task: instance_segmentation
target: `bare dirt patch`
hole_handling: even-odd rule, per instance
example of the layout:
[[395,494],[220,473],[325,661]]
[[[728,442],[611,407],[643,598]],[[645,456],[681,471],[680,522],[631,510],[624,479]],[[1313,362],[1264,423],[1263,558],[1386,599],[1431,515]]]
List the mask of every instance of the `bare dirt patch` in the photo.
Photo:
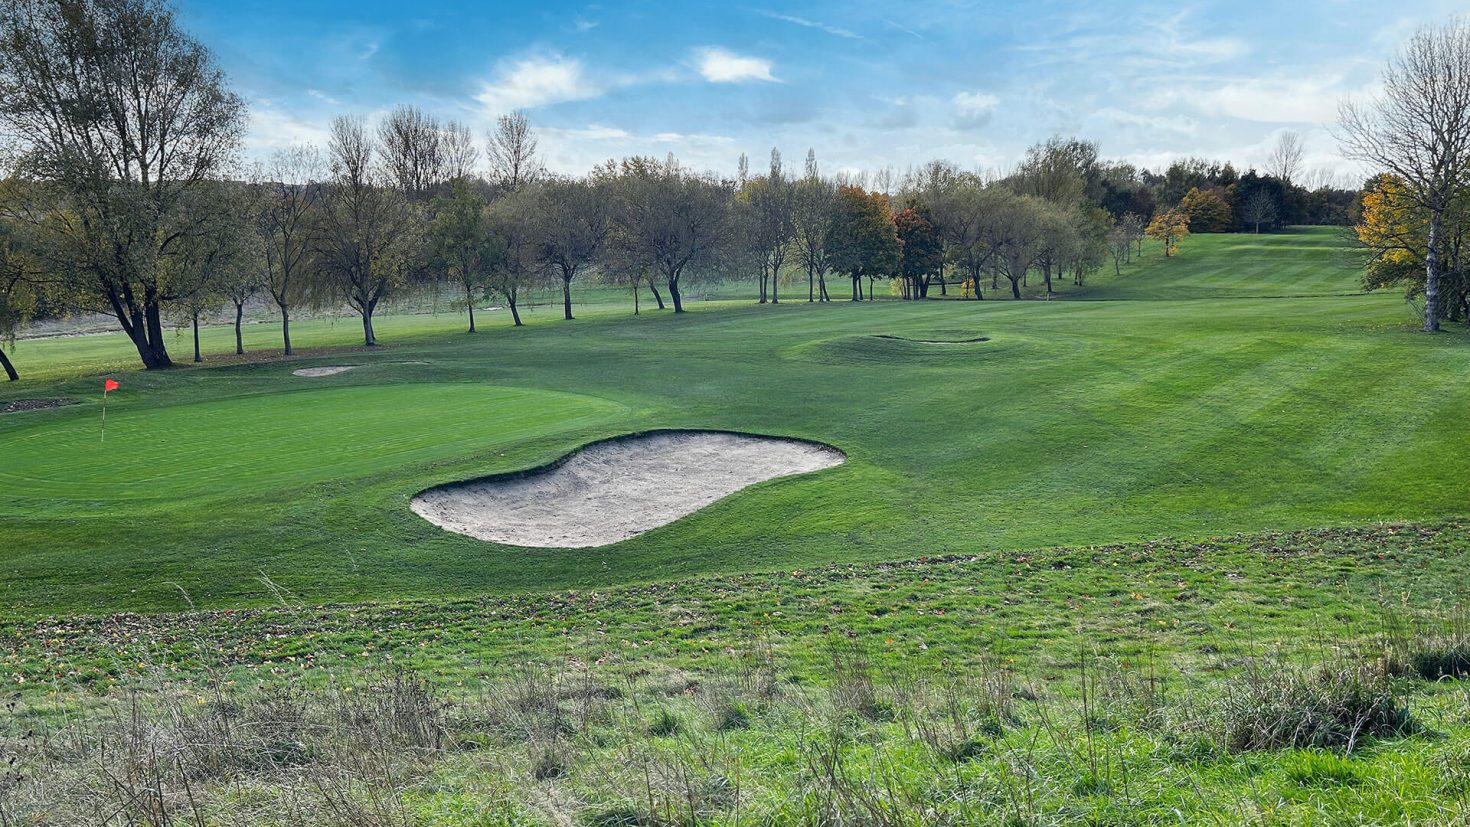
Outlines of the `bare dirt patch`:
[[964,338],[943,339],[937,338],[917,338],[888,334],[875,334],[874,338],[886,339],[923,344],[946,345],[954,345],[986,342],[990,341],[989,337],[981,336],[976,336]]
[[417,514],[447,530],[496,543],[537,548],[587,548],[617,543],[673,521],[758,482],[838,466],[847,457],[835,448],[805,441],[724,432],[662,431],[594,443],[545,468],[434,488],[416,495],[410,505]]
[[0,404],[0,414],[5,414],[54,408],[75,404],[77,400],[62,398],[48,398],[44,399],[28,399],[16,400]]
[[352,370],[360,366],[354,365],[339,365],[337,366],[324,366],[298,369],[293,371],[293,375],[300,377],[317,378],[329,376]]

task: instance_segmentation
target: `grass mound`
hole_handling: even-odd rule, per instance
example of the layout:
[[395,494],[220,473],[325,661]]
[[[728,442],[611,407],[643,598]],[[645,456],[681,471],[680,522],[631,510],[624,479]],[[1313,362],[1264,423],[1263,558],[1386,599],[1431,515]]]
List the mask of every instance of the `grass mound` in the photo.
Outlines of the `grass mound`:
[[841,337],[807,343],[793,349],[791,355],[797,359],[833,365],[885,365],[897,368],[973,366],[1004,358],[1020,358],[1020,344],[1015,336],[994,340],[990,337],[975,336],[946,338],[944,334],[915,333],[911,334],[867,334]]

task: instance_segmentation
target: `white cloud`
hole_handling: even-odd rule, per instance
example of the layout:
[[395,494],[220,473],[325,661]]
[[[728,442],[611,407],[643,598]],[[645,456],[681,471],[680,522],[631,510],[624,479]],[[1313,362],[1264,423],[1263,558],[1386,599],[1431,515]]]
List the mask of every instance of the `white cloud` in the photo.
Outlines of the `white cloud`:
[[955,125],[960,128],[976,128],[984,126],[989,123],[999,103],[999,98],[992,94],[981,92],[960,92],[953,97],[952,102],[955,114]]
[[699,51],[696,56],[698,71],[708,81],[718,83],[736,83],[754,80],[770,82],[779,82],[772,74],[772,62],[766,59],[736,54],[718,47],[711,47]]
[[595,97],[603,91],[601,86],[587,77],[580,60],[554,55],[528,57],[504,63],[496,70],[494,78],[486,83],[475,97],[486,109],[494,113],[500,113],[516,109],[527,109]]
[[1315,77],[1291,78],[1254,78],[1227,82],[1213,91],[1202,90],[1181,97],[1186,101],[1191,101],[1207,113],[1264,123],[1326,124],[1336,122],[1339,100],[1345,96],[1362,94],[1370,89],[1354,90],[1345,88],[1341,75],[1319,75]]
[[320,123],[306,120],[292,112],[284,111],[276,107],[275,102],[268,99],[257,99],[251,102],[250,123],[246,140],[247,150],[246,155],[256,160],[263,159],[275,150],[297,145],[308,144],[324,147],[329,141],[329,133],[325,126],[325,117]]

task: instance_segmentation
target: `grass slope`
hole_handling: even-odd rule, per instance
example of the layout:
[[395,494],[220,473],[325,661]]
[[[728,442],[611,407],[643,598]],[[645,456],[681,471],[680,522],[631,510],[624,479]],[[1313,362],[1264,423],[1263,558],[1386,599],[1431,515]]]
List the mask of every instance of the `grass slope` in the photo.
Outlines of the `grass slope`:
[[1208,234],[1191,236],[1183,242],[1179,256],[1167,260],[1152,250],[1116,276],[1111,261],[1078,293],[1085,298],[1156,300],[1332,295],[1361,292],[1359,251],[1345,243],[1347,232],[1341,228],[1301,227],[1274,234]]
[[[108,414],[119,430],[97,445],[95,404],[7,415],[0,423],[0,598],[16,614],[177,608],[182,587],[201,607],[241,606],[270,600],[261,573],[309,602],[452,596],[550,588],[587,588],[696,575],[1059,545],[1449,516],[1463,512],[1470,438],[1458,424],[1469,398],[1470,341],[1459,330],[1435,338],[1416,334],[1401,302],[1385,295],[1176,301],[1006,301],[757,306],[710,303],[687,315],[604,316],[469,335],[443,332],[448,320],[405,319],[385,324],[386,350],[314,360],[361,362],[359,370],[313,381],[290,376],[294,363],[243,364],[126,376]],[[722,428],[817,439],[847,451],[847,465],[801,478],[772,481],[633,540],[603,549],[570,551],[497,548],[440,531],[409,512],[407,499],[428,485],[544,463],[592,439],[657,427]],[[1348,284],[1342,236],[1317,231],[1263,243],[1254,237],[1194,238],[1179,259],[1145,261],[1121,280],[1140,290],[1177,269],[1228,269],[1240,243],[1279,251],[1287,263],[1277,272],[1262,267],[1253,288],[1269,296],[1295,292],[1306,281]],[[95,396],[95,377],[21,383],[1,396]],[[990,338],[989,342],[926,344],[881,335],[925,339]],[[490,385],[506,398],[450,389]],[[90,337],[55,344],[91,348]]]
[[[95,813],[170,814],[176,823],[477,825],[584,824],[1329,824],[1462,823],[1470,814],[1470,706],[1463,682],[1377,673],[1387,625],[1415,623],[1438,634],[1464,608],[1435,607],[1470,559],[1461,523],[1228,537],[1205,543],[1164,542],[826,567],[611,589],[362,606],[314,607],[19,621],[0,625],[0,660],[15,687],[0,733],[15,778],[0,786],[0,816],[38,825],[89,823]],[[1330,715],[1356,712],[1360,690],[1407,725],[1350,734]],[[1281,743],[1245,744],[1271,727]],[[98,767],[128,767],[98,784]]]

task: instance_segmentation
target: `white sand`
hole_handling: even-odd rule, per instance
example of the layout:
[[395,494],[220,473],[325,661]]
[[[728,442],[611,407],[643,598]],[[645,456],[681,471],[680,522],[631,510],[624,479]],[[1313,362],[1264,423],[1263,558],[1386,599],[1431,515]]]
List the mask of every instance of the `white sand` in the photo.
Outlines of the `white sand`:
[[341,365],[337,366],[326,366],[320,367],[304,368],[293,371],[293,375],[301,377],[316,378],[334,375],[351,370],[357,367],[356,365]]
[[845,456],[836,449],[793,440],[712,432],[667,432],[596,443],[578,452],[553,469],[521,477],[484,480],[440,487],[420,493],[410,504],[416,513],[444,529],[488,541],[517,546],[549,548],[588,548],[619,542],[666,524],[760,481],[828,468],[845,462]]

